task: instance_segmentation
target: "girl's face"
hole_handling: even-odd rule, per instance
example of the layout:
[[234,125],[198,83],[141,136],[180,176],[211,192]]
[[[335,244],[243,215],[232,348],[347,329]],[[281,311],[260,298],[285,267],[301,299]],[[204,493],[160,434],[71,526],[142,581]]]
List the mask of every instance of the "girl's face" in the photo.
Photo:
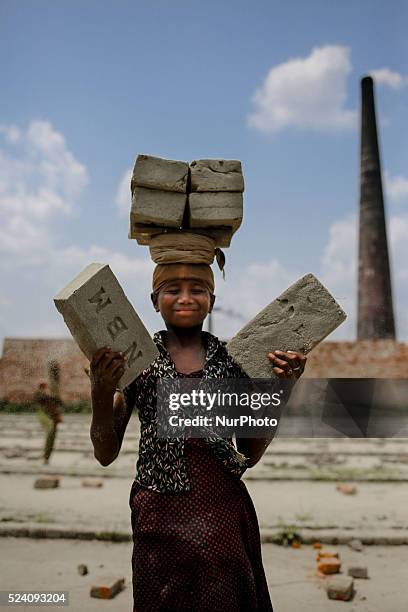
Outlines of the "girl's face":
[[152,299],[155,309],[160,312],[166,324],[176,327],[188,328],[201,325],[207,315],[211,311],[215,300],[215,296],[211,294],[205,284],[197,280],[187,279],[176,279],[168,281],[160,290],[158,295],[152,293]]

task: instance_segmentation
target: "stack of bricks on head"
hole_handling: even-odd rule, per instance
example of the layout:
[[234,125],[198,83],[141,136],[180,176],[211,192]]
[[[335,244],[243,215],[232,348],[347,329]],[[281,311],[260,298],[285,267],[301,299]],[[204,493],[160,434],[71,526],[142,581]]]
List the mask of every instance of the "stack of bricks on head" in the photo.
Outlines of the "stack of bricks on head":
[[138,155],[134,168],[131,183],[132,201],[129,237],[135,239],[140,245],[148,245],[152,236],[159,233],[186,231],[203,234],[214,238],[217,247],[229,247],[233,235],[242,223],[244,182],[242,173],[241,162],[237,160],[209,159],[197,160],[189,164],[183,161],[168,160],[146,155]]
[[[244,183],[240,161],[236,160],[208,159],[194,161],[190,164],[146,155],[138,155],[131,180],[132,201],[131,205],[129,238],[136,240],[139,245],[149,245],[153,236],[163,233],[191,232],[213,237],[216,247],[229,247],[233,235],[242,223]],[[59,292],[54,301],[79,347],[90,360],[98,348],[109,345],[115,351],[122,351],[127,357],[127,369],[118,384],[119,389],[131,383],[158,356],[158,350],[146,328],[128,300],[115,276],[107,264],[91,263]],[[227,351],[250,378],[268,378],[274,376],[267,353],[274,350],[308,352],[345,320],[346,315],[333,297],[314,275],[306,274],[260,312],[227,343]]]

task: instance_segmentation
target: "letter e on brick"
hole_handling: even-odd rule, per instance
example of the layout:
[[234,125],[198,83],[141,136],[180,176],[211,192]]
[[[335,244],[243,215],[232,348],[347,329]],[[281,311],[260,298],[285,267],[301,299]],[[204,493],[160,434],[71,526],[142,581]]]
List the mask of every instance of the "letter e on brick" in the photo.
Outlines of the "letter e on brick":
[[117,316],[108,324],[107,329],[112,339],[113,340],[114,340],[118,337],[121,332],[127,330],[128,328],[124,322],[123,321],[121,317]]

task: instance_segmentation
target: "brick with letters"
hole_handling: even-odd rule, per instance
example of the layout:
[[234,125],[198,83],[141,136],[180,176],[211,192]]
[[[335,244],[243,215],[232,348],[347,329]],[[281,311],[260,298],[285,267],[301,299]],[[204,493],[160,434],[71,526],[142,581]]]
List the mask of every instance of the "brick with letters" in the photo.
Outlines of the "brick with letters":
[[231,356],[251,378],[267,378],[275,376],[272,369],[272,364],[266,354],[275,350],[287,351],[288,350],[297,351],[307,354],[320,342],[346,319],[345,313],[330,293],[313,274],[306,274],[292,285],[283,293],[261,311],[250,321],[228,342],[226,347],[228,352]]
[[126,370],[117,386],[122,389],[131,383],[158,356],[158,350],[145,327],[128,300],[118,281],[108,265],[93,263],[88,266],[60,291],[54,298],[54,302],[79,347],[90,361],[95,351],[104,346],[111,346],[113,351],[121,351],[127,357]]

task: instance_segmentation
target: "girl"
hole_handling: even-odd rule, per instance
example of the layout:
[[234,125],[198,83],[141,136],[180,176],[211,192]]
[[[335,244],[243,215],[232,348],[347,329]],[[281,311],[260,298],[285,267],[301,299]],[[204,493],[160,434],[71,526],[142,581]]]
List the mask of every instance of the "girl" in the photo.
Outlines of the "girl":
[[[123,355],[106,347],[96,352],[91,363],[92,403],[93,414],[91,432],[95,456],[102,465],[107,466],[117,457],[132,410],[137,405],[141,430],[136,478],[132,485],[129,500],[134,543],[132,559],[134,612],[160,611],[225,612],[273,611],[262,561],[259,527],[253,502],[241,477],[245,470],[258,462],[270,440],[252,439],[237,439],[238,451],[229,437],[160,439],[157,435],[156,387],[158,378],[237,378],[246,376],[233,361],[218,338],[202,330],[203,322],[214,306],[214,278],[210,265],[214,257],[214,245],[211,239],[196,235],[187,249],[180,254],[180,239],[170,245],[166,237],[165,261],[151,248],[152,255],[157,264],[154,272],[152,302],[165,321],[166,331],[157,332],[153,338],[159,350],[159,357],[122,393],[115,393],[115,388],[126,367]],[[306,359],[302,354],[277,352],[268,354],[275,373],[281,377],[298,378],[303,371]]]

